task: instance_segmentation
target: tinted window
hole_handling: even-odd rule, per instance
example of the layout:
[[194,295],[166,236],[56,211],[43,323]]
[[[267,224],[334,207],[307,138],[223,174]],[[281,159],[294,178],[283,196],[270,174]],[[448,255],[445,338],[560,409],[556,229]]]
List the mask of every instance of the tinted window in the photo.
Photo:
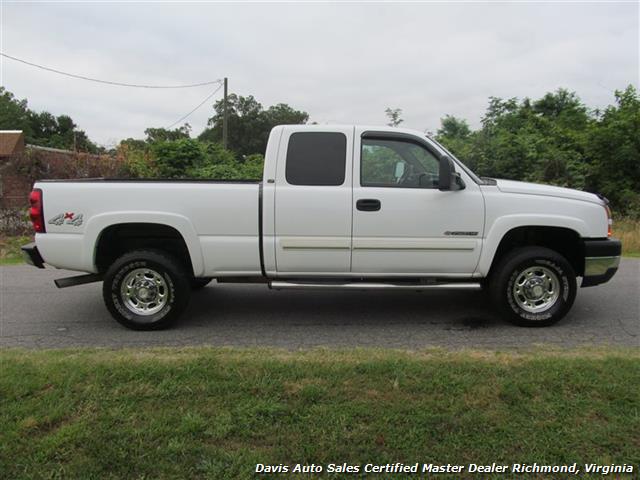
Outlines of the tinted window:
[[342,185],[345,179],[346,157],[346,136],[341,133],[313,132],[301,132],[290,135],[287,153],[285,175],[288,183],[294,185],[318,185],[333,186]]
[[438,188],[439,163],[435,156],[425,148],[415,143],[399,140],[364,138],[362,142],[361,159],[361,186],[368,186],[411,188]]

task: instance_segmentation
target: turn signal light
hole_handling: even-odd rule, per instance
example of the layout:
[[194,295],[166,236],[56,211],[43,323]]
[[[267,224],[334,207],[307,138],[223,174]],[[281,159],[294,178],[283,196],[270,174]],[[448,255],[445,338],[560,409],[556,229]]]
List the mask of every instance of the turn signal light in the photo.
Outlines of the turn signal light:
[[605,208],[607,216],[608,233],[608,237],[612,237],[612,214],[611,210],[608,205],[605,205]]
[[38,233],[46,233],[43,210],[43,197],[41,189],[33,189],[29,196],[30,207],[29,212],[31,221],[35,232]]

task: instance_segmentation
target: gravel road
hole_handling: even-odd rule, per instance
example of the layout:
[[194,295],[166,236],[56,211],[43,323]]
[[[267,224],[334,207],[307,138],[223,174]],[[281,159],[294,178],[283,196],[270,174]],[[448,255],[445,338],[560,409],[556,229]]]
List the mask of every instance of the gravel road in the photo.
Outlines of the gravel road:
[[556,326],[538,329],[527,329],[512,326],[500,319],[481,292],[399,292],[271,291],[261,285],[212,285],[193,295],[190,306],[181,322],[174,329],[158,332],[136,332],[125,329],[111,319],[102,302],[100,283],[58,290],[52,280],[74,274],[54,269],[40,270],[25,265],[0,267],[0,347],[54,348],[95,346],[116,347],[211,345],[222,346],[268,346],[294,349],[321,346],[337,347],[356,346],[418,349],[428,347],[503,349],[541,344],[555,346],[601,345],[640,346],[640,259],[624,259],[620,270],[610,283],[580,290],[572,312]]

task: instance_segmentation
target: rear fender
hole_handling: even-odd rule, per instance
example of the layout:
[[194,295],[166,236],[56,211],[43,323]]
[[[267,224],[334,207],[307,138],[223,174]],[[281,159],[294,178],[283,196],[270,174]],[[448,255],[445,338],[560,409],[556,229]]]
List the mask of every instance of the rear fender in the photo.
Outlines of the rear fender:
[[146,211],[134,212],[129,211],[125,212],[111,212],[97,215],[90,218],[86,225],[84,236],[83,263],[91,266],[91,271],[97,273],[96,258],[96,248],[100,234],[108,227],[119,224],[136,223],[149,223],[169,226],[177,230],[184,240],[187,247],[195,277],[204,275],[204,261],[198,236],[192,224],[187,217],[181,215],[162,212],[152,212]]

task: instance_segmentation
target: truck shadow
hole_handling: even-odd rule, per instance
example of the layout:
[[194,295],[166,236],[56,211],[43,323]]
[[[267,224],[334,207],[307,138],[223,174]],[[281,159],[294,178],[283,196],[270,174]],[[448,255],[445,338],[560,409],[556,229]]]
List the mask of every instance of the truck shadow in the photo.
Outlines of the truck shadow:
[[505,325],[495,312],[484,292],[429,291],[425,292],[399,291],[381,291],[373,292],[351,291],[272,291],[263,286],[213,285],[193,294],[189,308],[180,322],[182,326],[232,323],[247,326],[253,323],[277,325],[282,327],[319,325],[335,326],[360,325],[387,326],[409,324],[436,325],[449,330],[471,330]]

